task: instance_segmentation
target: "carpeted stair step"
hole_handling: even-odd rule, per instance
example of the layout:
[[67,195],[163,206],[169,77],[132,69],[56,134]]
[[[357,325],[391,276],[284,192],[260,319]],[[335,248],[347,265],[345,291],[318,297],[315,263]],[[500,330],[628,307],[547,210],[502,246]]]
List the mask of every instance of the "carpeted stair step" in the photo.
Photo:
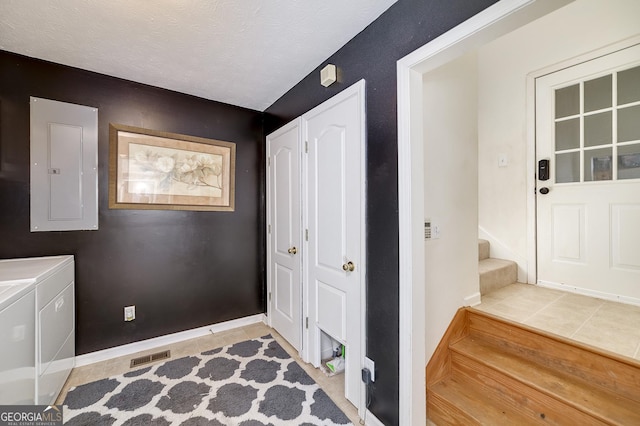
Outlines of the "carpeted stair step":
[[490,258],[479,260],[480,291],[481,295],[484,295],[513,283],[517,281],[517,264],[514,262],[509,260]]
[[490,245],[489,241],[483,239],[479,239],[478,242],[478,260],[480,261],[486,259],[490,257]]

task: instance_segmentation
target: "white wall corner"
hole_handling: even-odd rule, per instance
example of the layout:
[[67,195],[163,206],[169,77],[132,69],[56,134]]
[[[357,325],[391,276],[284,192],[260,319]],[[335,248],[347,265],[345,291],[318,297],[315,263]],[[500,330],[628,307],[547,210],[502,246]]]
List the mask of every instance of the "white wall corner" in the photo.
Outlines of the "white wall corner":
[[478,292],[475,293],[468,296],[463,299],[463,306],[469,306],[471,307],[479,305],[481,302],[481,294]]
[[528,263],[527,259],[518,254],[515,250],[511,249],[509,246],[489,232],[481,226],[478,226],[478,234],[479,238],[489,241],[490,247],[490,257],[500,259],[510,260],[517,263],[518,273],[518,282],[524,283],[528,283]]

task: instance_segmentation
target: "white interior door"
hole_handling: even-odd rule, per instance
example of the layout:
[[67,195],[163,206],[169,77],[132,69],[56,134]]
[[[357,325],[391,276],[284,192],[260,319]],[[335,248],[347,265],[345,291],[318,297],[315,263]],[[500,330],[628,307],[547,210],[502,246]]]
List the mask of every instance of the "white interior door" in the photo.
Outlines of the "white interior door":
[[579,291],[610,298],[615,297],[640,302],[640,44],[542,77],[536,80],[536,148],[538,161],[547,159],[550,163],[548,180],[537,179],[538,283],[554,286],[568,286]]
[[270,326],[280,333],[289,343],[300,352],[301,346],[302,314],[301,280],[301,260],[300,165],[300,119],[297,119],[267,137],[268,197],[268,282],[269,293],[268,304]]
[[363,215],[364,185],[363,181],[364,129],[364,81],[360,81],[303,116],[305,141],[309,144],[306,158],[307,220],[308,238],[305,261],[306,281],[308,289],[309,345],[311,362],[318,367],[320,360],[320,342],[322,331],[346,346],[345,396],[358,408],[362,408],[363,387],[360,372],[363,362],[364,345],[362,332],[364,303],[364,222]]

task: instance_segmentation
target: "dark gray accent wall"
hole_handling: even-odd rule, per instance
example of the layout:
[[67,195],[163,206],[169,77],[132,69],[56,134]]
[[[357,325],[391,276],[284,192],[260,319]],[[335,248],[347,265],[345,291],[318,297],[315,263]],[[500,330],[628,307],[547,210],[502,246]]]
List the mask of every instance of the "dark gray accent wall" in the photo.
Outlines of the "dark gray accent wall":
[[[367,199],[367,343],[366,354],[376,362],[376,382],[372,385],[371,412],[387,425],[399,425],[399,334],[404,330],[399,330],[398,224],[397,133],[396,61],[494,3],[497,0],[400,0],[379,18],[306,77],[265,111],[265,136],[361,79],[366,79],[367,149],[366,157]],[[319,84],[319,70],[328,63],[336,64],[338,71],[338,82],[326,89]],[[421,375],[424,371],[414,372]]]
[[[0,51],[0,258],[28,257],[65,254],[76,255],[76,301],[77,353],[82,354],[158,336],[265,312],[264,185],[262,113]],[[109,210],[108,203],[109,122],[233,142],[237,144],[236,171],[236,199],[234,212],[214,212],[139,210]],[[29,95],[99,108],[99,231],[48,232],[30,233],[29,224]],[[123,322],[123,307],[127,305],[136,305],[136,321]]]

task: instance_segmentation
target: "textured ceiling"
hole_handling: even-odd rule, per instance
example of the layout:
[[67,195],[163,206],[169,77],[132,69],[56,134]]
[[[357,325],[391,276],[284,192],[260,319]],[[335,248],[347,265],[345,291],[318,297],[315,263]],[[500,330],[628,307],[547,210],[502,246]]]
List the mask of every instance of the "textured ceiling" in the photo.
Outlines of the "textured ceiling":
[[0,0],[0,49],[194,95],[205,98],[261,111],[265,109],[386,10],[395,0],[96,0]]

